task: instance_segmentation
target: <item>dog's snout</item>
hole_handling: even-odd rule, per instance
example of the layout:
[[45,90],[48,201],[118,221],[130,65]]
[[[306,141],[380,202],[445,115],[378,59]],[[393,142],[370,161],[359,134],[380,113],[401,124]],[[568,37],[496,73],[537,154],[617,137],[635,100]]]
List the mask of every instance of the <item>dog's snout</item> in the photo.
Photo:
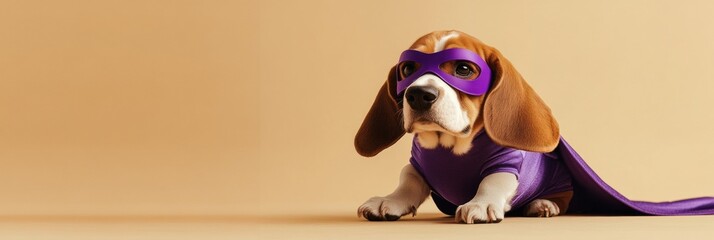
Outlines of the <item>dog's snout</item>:
[[428,86],[420,86],[418,87],[411,87],[406,90],[405,97],[408,103],[412,109],[417,110],[428,110],[436,100],[438,97],[439,92],[436,88]]

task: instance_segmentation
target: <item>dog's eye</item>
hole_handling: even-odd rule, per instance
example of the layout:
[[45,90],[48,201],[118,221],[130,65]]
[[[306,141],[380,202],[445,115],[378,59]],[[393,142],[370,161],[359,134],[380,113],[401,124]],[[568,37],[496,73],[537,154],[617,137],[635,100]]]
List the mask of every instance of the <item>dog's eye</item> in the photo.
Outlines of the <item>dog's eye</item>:
[[474,72],[472,68],[468,63],[464,62],[456,62],[454,66],[454,75],[460,78],[468,79],[469,78],[474,74]]
[[414,62],[404,62],[401,67],[401,72],[403,77],[407,77],[413,73],[415,69],[415,65]]

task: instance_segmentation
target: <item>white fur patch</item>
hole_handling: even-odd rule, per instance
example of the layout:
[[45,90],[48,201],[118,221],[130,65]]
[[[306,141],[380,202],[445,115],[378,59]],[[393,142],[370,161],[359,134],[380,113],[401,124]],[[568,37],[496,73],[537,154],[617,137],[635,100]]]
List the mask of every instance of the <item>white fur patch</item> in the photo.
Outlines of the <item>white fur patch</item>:
[[469,224],[481,222],[500,222],[504,217],[505,213],[511,209],[510,202],[516,191],[518,186],[518,182],[516,176],[510,173],[501,172],[487,175],[481,182],[476,194],[472,200],[458,207],[456,211],[455,217],[455,221]]
[[447,41],[452,38],[457,37],[459,34],[456,32],[450,32],[450,33],[441,37],[436,43],[434,48],[434,52],[438,52],[443,50],[445,46]]
[[[410,85],[409,87],[420,86],[431,86],[436,88],[439,92],[439,96],[431,108],[431,114],[434,118],[433,121],[437,122],[446,130],[451,132],[458,133],[465,128],[469,126],[470,122],[467,112],[461,108],[457,92],[437,76],[433,74],[428,73],[423,75]],[[405,102],[403,111],[404,117],[404,125],[405,129],[411,129],[413,122],[412,110],[406,99],[406,93],[403,100],[404,104]],[[424,131],[428,129],[420,129]],[[415,128],[420,126],[416,125]]]

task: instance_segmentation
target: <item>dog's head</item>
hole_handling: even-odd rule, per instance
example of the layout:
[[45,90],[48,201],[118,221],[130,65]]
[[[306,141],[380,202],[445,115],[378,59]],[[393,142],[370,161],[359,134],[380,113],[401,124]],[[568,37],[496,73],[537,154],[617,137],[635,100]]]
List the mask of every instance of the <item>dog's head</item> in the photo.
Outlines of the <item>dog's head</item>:
[[355,138],[355,146],[359,154],[372,157],[393,144],[407,132],[416,134],[420,145],[425,148],[433,148],[439,145],[452,148],[455,154],[464,154],[471,149],[471,141],[477,132],[483,128],[490,138],[499,145],[528,151],[551,152],[559,143],[559,128],[550,110],[505,57],[497,50],[466,34],[456,31],[438,31],[426,35],[418,39],[408,50],[403,53],[399,63],[392,68],[362,124]]

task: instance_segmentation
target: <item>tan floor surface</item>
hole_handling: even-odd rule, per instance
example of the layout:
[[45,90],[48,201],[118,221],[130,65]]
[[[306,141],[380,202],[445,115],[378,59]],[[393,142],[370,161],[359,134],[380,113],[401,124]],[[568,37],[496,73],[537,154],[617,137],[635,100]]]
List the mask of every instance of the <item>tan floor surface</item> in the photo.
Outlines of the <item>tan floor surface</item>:
[[608,217],[562,216],[548,219],[542,218],[508,218],[500,224],[476,225],[455,224],[451,218],[435,212],[420,213],[416,218],[408,217],[396,222],[370,222],[356,217],[355,213],[349,212],[276,215],[209,216],[175,217],[158,216],[114,217],[0,217],[0,239],[214,239],[500,239],[714,239],[714,216],[662,217]]

